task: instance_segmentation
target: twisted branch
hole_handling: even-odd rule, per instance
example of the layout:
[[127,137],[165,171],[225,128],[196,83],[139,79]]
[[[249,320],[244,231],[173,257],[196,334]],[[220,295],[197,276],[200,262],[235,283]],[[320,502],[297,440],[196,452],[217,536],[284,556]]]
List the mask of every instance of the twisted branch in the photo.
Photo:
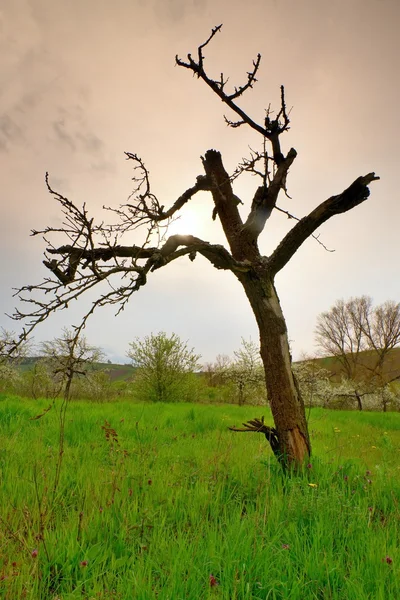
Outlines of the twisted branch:
[[252,432],[263,433],[269,443],[274,454],[280,461],[281,455],[279,447],[279,443],[278,434],[276,429],[265,424],[263,415],[260,420],[256,418],[243,423],[243,428],[233,427],[228,427],[229,430],[237,432]]

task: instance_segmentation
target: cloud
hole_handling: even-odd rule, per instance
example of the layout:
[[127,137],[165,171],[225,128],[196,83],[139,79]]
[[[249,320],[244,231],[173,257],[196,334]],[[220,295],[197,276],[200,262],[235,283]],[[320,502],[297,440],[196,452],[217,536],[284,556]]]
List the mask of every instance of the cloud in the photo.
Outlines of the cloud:
[[[279,103],[279,83],[287,84],[287,100],[294,104],[292,133],[283,141],[286,149],[292,142],[300,153],[287,181],[294,203],[282,198],[282,206],[301,216],[325,198],[344,189],[358,175],[375,169],[383,179],[371,191],[371,200],[344,217],[325,224],[322,241],[338,250],[327,256],[315,242],[308,241],[279,278],[278,288],[295,348],[309,347],[315,315],[330,306],[337,297],[370,293],[382,299],[399,294],[399,282],[393,275],[399,245],[396,173],[396,135],[399,119],[395,104],[399,94],[396,66],[399,41],[396,29],[399,3],[392,0],[336,0],[330,3],[307,0],[251,0],[247,9],[226,0],[115,0],[72,0],[68,2],[43,0],[1,0],[0,17],[0,150],[3,163],[2,226],[4,288],[42,276],[42,240],[28,238],[30,226],[59,223],[62,217],[43,185],[43,172],[50,171],[52,187],[79,203],[84,200],[96,218],[102,205],[124,201],[130,191],[131,168],[122,161],[124,148],[139,152],[151,170],[152,187],[168,205],[201,173],[200,153],[217,145],[230,172],[253,142],[250,132],[227,130],[221,117],[223,110],[207,88],[172,66],[176,52],[183,57],[208,35],[211,27],[223,21],[227,27],[206,52],[207,68],[218,77],[219,69],[226,69],[234,82],[241,82],[254,52],[261,51],[264,61],[259,83],[244,105],[257,119],[268,102]],[[238,283],[206,269],[198,259],[189,274],[184,261],[162,273],[137,296],[123,318],[93,318],[93,342],[123,352],[129,337],[170,328],[192,342],[209,359],[240,345],[240,336],[254,335],[252,315]],[[183,214],[196,235],[218,242],[217,224],[210,221],[211,201],[204,193]],[[291,224],[278,214],[261,241],[262,252],[269,253]],[[54,338],[54,324],[63,326],[65,317],[79,323],[79,302],[74,312],[63,313],[44,328],[46,339]],[[235,182],[235,192],[249,202],[256,181]],[[383,105],[389,125],[381,125]],[[182,289],[188,309],[182,311]],[[265,23],[273,24],[265,37]],[[165,298],[176,311],[166,307]],[[236,309],[231,299],[238,297]]]
[[89,111],[90,103],[86,101],[86,106],[74,104],[72,97],[69,102],[57,107],[54,111],[55,115],[50,125],[50,140],[58,147],[63,147],[73,154],[90,156],[92,160],[91,168],[96,171],[102,171],[110,173],[114,172],[115,167],[113,162],[109,160],[108,155],[104,141],[94,132],[94,126],[90,121]]
[[77,106],[73,107],[58,107],[56,119],[52,123],[52,129],[57,141],[67,145],[73,151],[82,151],[91,154],[97,155],[102,153],[104,149],[104,143],[91,129],[86,117],[86,112],[82,106]]
[[76,151],[76,145],[74,140],[72,136],[67,132],[67,128],[66,124],[65,119],[59,117],[52,125],[53,131],[57,138],[59,142],[63,144],[67,144],[71,150]]
[[153,10],[159,24],[164,25],[176,24],[187,19],[187,18],[196,14],[204,14],[207,6],[207,0],[155,0],[153,4]]
[[9,114],[5,114],[0,117],[0,150],[6,152],[8,151],[11,144],[16,141],[22,141],[24,138],[21,128],[18,125],[12,118]]
[[[99,134],[96,119],[92,114],[92,102],[86,88],[88,84],[75,72],[74,65],[66,57],[75,46],[69,36],[64,44],[54,44],[54,29],[46,19],[49,15],[42,0],[5,0],[0,11],[0,152],[9,154],[12,159],[22,153],[41,155],[45,149],[61,153],[67,159],[73,153],[79,161],[84,153],[91,158],[93,171],[113,172],[113,165],[106,152],[104,144]],[[49,12],[56,18],[56,11],[54,7]]]

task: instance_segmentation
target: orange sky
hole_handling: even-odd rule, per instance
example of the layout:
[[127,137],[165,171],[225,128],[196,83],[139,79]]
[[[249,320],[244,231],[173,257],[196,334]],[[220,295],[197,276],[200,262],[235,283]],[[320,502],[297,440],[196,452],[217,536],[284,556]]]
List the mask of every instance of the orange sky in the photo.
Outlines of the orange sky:
[[[119,205],[130,192],[131,165],[124,160],[124,150],[138,153],[150,168],[153,190],[166,207],[202,173],[200,157],[209,147],[221,150],[227,171],[260,142],[252,131],[228,129],[223,120],[223,106],[204,85],[185,70],[174,66],[174,56],[194,52],[216,23],[225,25],[206,52],[206,67],[215,78],[223,71],[234,85],[241,85],[258,51],[263,55],[258,82],[242,104],[257,121],[262,121],[267,104],[278,105],[280,84],[285,84],[288,105],[292,107],[290,132],[281,139],[286,152],[292,145],[299,153],[288,180],[290,199],[282,198],[278,204],[301,217],[326,198],[343,190],[357,177],[374,170],[382,180],[371,185],[371,199],[351,212],[333,219],[321,228],[321,240],[336,252],[327,253],[315,242],[309,239],[277,278],[277,288],[287,320],[294,355],[314,351],[314,329],[317,314],[329,308],[337,298],[368,294],[377,302],[400,299],[398,268],[400,214],[396,173],[398,169],[399,98],[400,4],[397,0],[249,0],[245,3],[222,0],[84,0],[2,0],[0,7],[0,153],[2,163],[0,233],[2,281],[0,327],[18,329],[3,313],[13,311],[12,287],[39,281],[46,272],[41,263],[44,242],[29,237],[29,230],[60,222],[57,206],[45,190],[44,173],[48,169],[52,186],[99,217],[103,204]],[[104,348],[111,358],[123,358],[132,338],[163,330],[177,333],[209,361],[220,353],[232,354],[242,337],[258,339],[254,320],[242,289],[231,274],[218,272],[199,258],[193,264],[185,259],[157,272],[116,320],[111,309],[100,310],[85,332],[90,342]],[[212,201],[204,194],[196,196],[173,231],[190,233],[220,244],[223,240],[218,225],[211,221]],[[36,341],[59,335],[62,326],[77,323],[87,303],[83,302],[45,323],[35,334]],[[267,255],[292,224],[282,214],[273,215],[262,237],[261,248]],[[251,179],[238,182],[234,191],[248,204],[258,183]]]

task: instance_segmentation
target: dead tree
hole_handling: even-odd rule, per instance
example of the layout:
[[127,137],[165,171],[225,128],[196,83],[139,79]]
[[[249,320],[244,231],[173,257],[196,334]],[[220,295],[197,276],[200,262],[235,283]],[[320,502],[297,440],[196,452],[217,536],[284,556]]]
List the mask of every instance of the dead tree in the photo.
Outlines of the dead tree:
[[[120,312],[133,294],[145,285],[149,276],[179,258],[188,257],[192,262],[199,253],[216,268],[231,271],[243,287],[257,321],[260,337],[260,351],[265,371],[267,390],[275,426],[267,432],[273,450],[286,465],[299,465],[310,455],[310,444],[303,402],[292,372],[286,325],[274,283],[276,274],[285,266],[304,241],[332,216],[348,211],[366,200],[369,195],[368,185],[378,178],[372,173],[359,177],[344,191],[324,201],[308,215],[300,219],[269,256],[260,255],[258,239],[273,211],[278,210],[277,201],[279,193],[286,190],[286,181],[289,169],[296,157],[296,151],[292,148],[285,154],[281,146],[281,135],[289,129],[289,117],[282,85],[279,110],[275,113],[268,108],[262,121],[257,123],[239,105],[240,98],[255,84],[261,60],[260,54],[255,60],[244,84],[228,91],[228,80],[222,73],[218,79],[211,78],[204,68],[204,49],[221,29],[221,25],[214,28],[206,41],[198,47],[197,56],[188,55],[186,61],[176,57],[176,64],[190,71],[203,81],[237,117],[236,121],[224,118],[230,127],[248,126],[260,135],[260,150],[252,152],[230,176],[225,169],[219,151],[209,149],[202,158],[204,173],[167,209],[152,192],[147,168],[138,154],[126,153],[134,168],[135,190],[126,203],[115,209],[109,209],[116,218],[116,224],[95,223],[88,215],[85,204],[81,210],[71,201],[52,189],[46,176],[47,189],[61,205],[65,217],[62,228],[47,227],[41,231],[33,231],[32,235],[43,234],[47,245],[44,263],[51,275],[38,285],[23,286],[17,293],[20,299],[28,304],[28,311],[17,310],[14,317],[26,321],[23,337],[56,310],[66,308],[69,302],[95,286],[99,286],[99,295],[77,330],[81,330],[89,317],[98,306],[118,303]],[[159,232],[197,193],[205,191],[211,194],[214,207],[212,216],[219,219],[229,247],[212,244],[191,235],[160,236],[158,244],[154,245],[155,232]],[[234,192],[233,183],[244,171],[259,176],[259,185],[254,193],[247,217],[242,219],[238,206],[241,202]],[[145,231],[144,239],[139,245],[121,245],[121,238],[139,228]],[[65,242],[60,246],[53,241],[57,234],[63,235]]]

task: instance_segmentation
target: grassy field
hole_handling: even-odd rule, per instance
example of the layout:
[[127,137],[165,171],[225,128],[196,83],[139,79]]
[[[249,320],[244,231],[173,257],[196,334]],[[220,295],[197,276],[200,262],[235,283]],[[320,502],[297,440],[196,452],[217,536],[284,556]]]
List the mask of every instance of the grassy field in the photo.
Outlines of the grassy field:
[[0,401],[0,599],[10,600],[135,599],[185,600],[286,599],[399,600],[400,594],[400,414],[311,411],[310,422],[314,455],[303,476],[283,477],[262,435],[229,432],[226,427],[268,412],[252,407],[189,405],[92,404],[74,401],[68,408],[65,436],[65,448],[59,484],[53,491],[58,454],[59,432],[57,407],[40,419],[30,420],[44,410],[46,402],[3,397]]

